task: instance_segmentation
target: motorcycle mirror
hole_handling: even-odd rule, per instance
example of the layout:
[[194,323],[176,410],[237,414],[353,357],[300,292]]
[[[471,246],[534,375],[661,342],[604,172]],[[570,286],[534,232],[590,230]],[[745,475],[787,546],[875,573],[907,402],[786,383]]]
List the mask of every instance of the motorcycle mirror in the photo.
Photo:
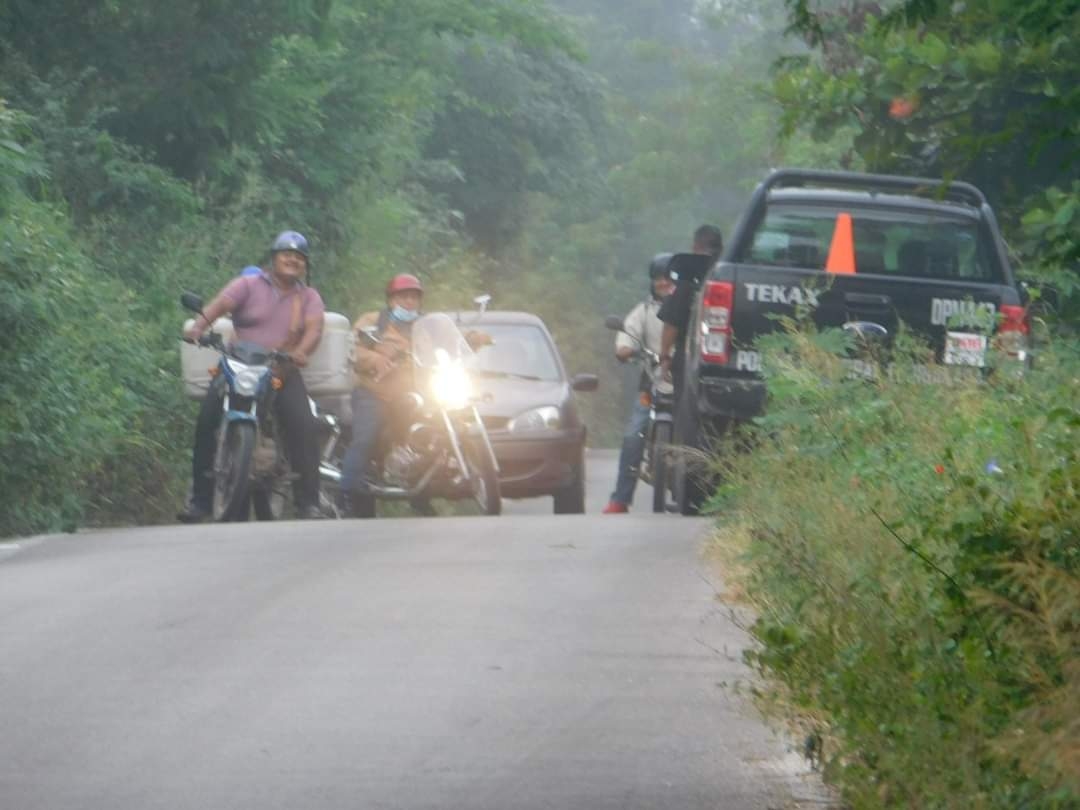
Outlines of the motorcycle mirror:
[[571,390],[585,392],[593,392],[597,390],[599,382],[599,378],[596,374],[586,373],[580,373],[575,375],[570,381]]
[[475,297],[473,300],[474,304],[479,308],[481,315],[485,312],[488,305],[492,299],[491,295],[486,293]]
[[623,319],[615,315],[608,315],[605,320],[605,327],[610,330],[615,331],[624,331],[624,324]]
[[202,313],[203,302],[201,296],[189,291],[185,291],[181,296],[180,301],[182,306],[188,310],[198,314]]

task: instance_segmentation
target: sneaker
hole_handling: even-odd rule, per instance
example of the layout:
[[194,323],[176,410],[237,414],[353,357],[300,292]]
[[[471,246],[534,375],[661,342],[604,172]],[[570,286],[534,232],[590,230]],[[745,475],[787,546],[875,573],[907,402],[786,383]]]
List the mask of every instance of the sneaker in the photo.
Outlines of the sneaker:
[[190,524],[200,523],[205,521],[210,518],[210,509],[194,501],[189,501],[181,511],[177,515],[177,520],[183,523]]
[[629,509],[628,505],[611,499],[602,511],[602,514],[619,514],[628,513]]

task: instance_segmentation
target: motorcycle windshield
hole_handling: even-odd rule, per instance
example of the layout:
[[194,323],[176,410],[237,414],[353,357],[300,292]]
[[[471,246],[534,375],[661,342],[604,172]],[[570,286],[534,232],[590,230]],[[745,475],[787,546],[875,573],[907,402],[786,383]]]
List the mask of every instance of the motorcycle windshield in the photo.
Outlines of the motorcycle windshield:
[[264,366],[269,364],[270,350],[259,344],[247,341],[235,341],[229,345],[229,355],[233,358],[248,366]]
[[412,348],[415,365],[419,368],[433,369],[454,361],[465,363],[475,354],[453,320],[444,313],[433,313],[422,316],[415,321],[412,328]]

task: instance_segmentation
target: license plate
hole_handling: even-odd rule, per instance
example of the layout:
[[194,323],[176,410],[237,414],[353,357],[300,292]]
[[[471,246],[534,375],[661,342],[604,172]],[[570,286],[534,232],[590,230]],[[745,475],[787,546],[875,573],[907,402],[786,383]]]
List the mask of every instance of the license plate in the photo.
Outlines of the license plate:
[[987,336],[978,334],[948,331],[946,337],[944,364],[950,365],[985,367],[988,342]]

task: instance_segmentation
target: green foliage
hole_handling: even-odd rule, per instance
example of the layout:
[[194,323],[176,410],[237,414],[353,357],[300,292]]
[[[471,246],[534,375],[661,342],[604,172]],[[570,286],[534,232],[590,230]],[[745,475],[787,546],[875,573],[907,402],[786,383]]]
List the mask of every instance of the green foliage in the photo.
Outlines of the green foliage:
[[927,385],[921,372],[928,355],[918,345],[902,350],[888,374],[854,379],[842,361],[844,338],[797,331],[772,337],[764,348],[771,399],[751,453],[728,456],[729,484],[724,494],[731,524],[746,526],[747,590],[759,616],[753,631],[760,645],[749,660],[773,678],[771,689],[817,722],[824,739],[826,774],[840,785],[852,807],[1066,808],[1080,801],[1078,774],[1080,681],[1080,475],[1077,346],[1060,344],[1046,350],[1037,368],[1022,378],[1005,362],[989,376],[956,374],[949,385]]
[[[6,327],[0,340],[0,441],[0,486],[10,499],[0,519],[0,535],[71,527],[102,499],[114,496],[109,492],[86,492],[86,485],[114,453],[126,452],[131,463],[139,460],[139,453],[127,452],[132,441],[150,442],[130,432],[130,420],[142,409],[142,386],[156,381],[157,372],[144,350],[150,329],[128,320],[127,311],[136,297],[116,283],[102,278],[90,258],[81,252],[62,214],[46,203],[34,201],[24,190],[41,182],[41,169],[28,157],[37,147],[26,140],[26,119],[0,109],[0,151],[17,155],[17,160],[4,159],[7,179],[0,200],[0,318]],[[152,467],[143,466],[140,473],[145,476]],[[161,453],[157,446],[146,457]]]
[[786,60],[778,73],[774,90],[784,109],[784,132],[807,131],[819,139],[846,132],[851,158],[876,171],[970,180],[985,191],[1000,216],[1007,239],[1021,249],[1027,276],[1062,290],[1060,317],[1074,325],[1080,316],[1075,295],[1077,182],[1080,175],[1080,94],[1076,93],[1075,66],[1080,58],[1080,16],[1076,2],[985,0],[957,4],[928,0],[907,0],[885,15],[878,3],[819,4],[788,0],[791,25],[815,48],[810,54]]
[[1034,264],[1027,275],[1034,284],[1046,284],[1056,297],[1049,309],[1055,315],[1063,313],[1067,316],[1080,312],[1080,180],[1074,180],[1070,189],[1065,190],[1055,187],[1048,188],[1042,195],[1033,196],[1028,210],[1022,218],[1022,240],[1020,247],[1024,255],[1031,257]]

